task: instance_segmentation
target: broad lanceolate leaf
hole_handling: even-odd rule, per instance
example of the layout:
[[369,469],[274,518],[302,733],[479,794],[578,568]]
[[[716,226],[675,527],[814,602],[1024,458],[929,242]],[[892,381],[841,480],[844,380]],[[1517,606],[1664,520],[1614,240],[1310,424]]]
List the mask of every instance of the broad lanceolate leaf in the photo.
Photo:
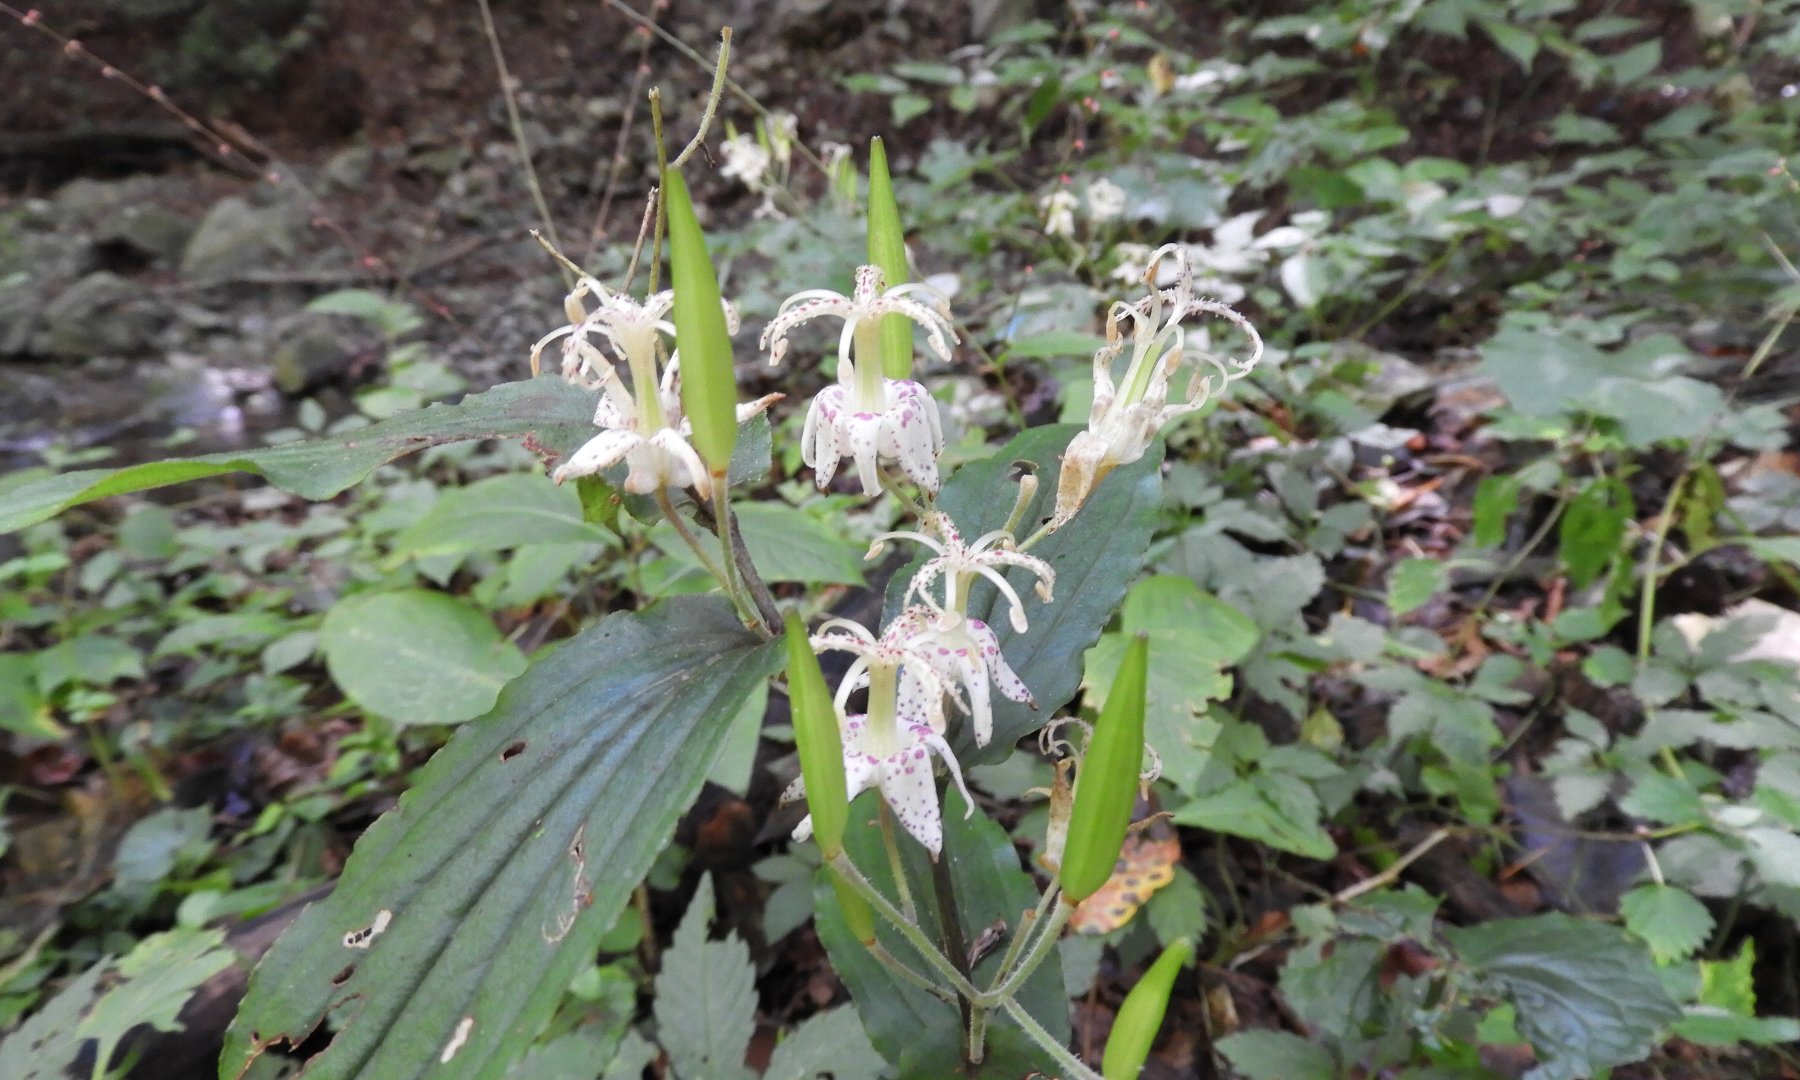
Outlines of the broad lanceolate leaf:
[[739,702],[780,665],[780,647],[750,636],[721,597],[675,599],[644,613],[613,615],[560,646],[506,687],[493,713],[466,726],[419,772],[415,788],[363,835],[334,894],[305,911],[261,963],[225,1044],[220,1077],[238,1077],[264,1049],[302,1041],[330,1016],[331,1044],[308,1064],[310,1080],[500,1077],[551,1017],[578,965],[586,963],[702,782]]
[[[991,1019],[986,1057],[979,1068],[966,1067],[961,1059],[966,1034],[956,1010],[943,1001],[893,977],[847,929],[829,885],[828,870],[815,875],[816,926],[834,969],[849,989],[870,1041],[907,1078],[977,1077],[1013,1079],[1054,1065],[1002,1012]],[[1038,893],[1003,828],[981,812],[964,819],[965,805],[954,788],[948,790],[944,809],[945,863],[951,876],[964,942],[973,942],[980,933],[1002,919],[1011,932],[1018,932],[1022,914],[1035,906]],[[857,866],[891,899],[897,895],[875,818],[877,793],[869,792],[853,803],[844,845]],[[1020,989],[1017,999],[1053,1037],[1067,1042],[1070,1029],[1060,961],[1054,953]],[[929,862],[922,847],[903,838],[901,848],[921,926],[934,941],[943,941],[942,925],[933,902]],[[904,938],[881,920],[879,938],[889,952],[919,972],[929,970]],[[979,987],[994,981],[1004,944],[978,964],[971,978]]]
[[612,542],[611,534],[586,520],[576,485],[557,486],[543,473],[523,472],[490,477],[444,493],[425,515],[393,540],[395,560],[407,557],[488,552],[541,544],[603,544]]
[[655,986],[655,1009],[659,1039],[669,1054],[676,1076],[698,1080],[734,1080],[751,1076],[744,1064],[745,1051],[755,1030],[756,986],[748,948],[733,932],[717,942],[708,938],[715,908],[711,877],[703,877],[666,953]]
[[[1009,755],[1016,740],[1040,728],[1054,712],[1073,697],[1080,684],[1083,654],[1096,642],[1140,571],[1161,499],[1162,443],[1156,442],[1141,459],[1109,473],[1072,521],[1034,547],[1030,553],[1049,562],[1057,573],[1053,603],[1045,604],[1031,587],[1035,579],[1016,568],[1008,578],[1023,599],[1030,626],[1024,634],[1013,632],[998,591],[983,580],[972,585],[968,613],[987,622],[996,634],[1005,656],[1035,696],[1037,709],[995,696],[993,738],[986,748],[976,749],[965,724],[957,728],[951,740],[964,767],[995,761]],[[1061,456],[1079,426],[1051,425],[1023,431],[991,458],[960,467],[944,485],[937,506],[950,515],[963,537],[971,539],[1006,524],[1017,488],[1009,478],[1016,462],[1032,462],[1038,469],[1039,490],[1023,519],[1026,533],[1051,514],[1057,485]],[[887,592],[886,620],[897,615],[906,585],[923,561],[923,556],[895,576]]]
[[1539,1061],[1528,1080],[1570,1080],[1646,1057],[1654,1047],[1659,1030],[1682,1016],[1658,977],[1648,950],[1617,928],[1556,913],[1529,918],[1500,920],[1446,931],[1447,937],[1476,975],[1515,1005],[1518,1029],[1532,1044]]
[[106,497],[236,472],[252,473],[291,493],[309,499],[329,499],[366,477],[378,466],[436,445],[485,438],[528,437],[528,444],[543,452],[566,455],[594,433],[592,418],[596,396],[552,377],[502,384],[452,405],[439,405],[325,439],[135,465],[117,469],[87,469],[0,485],[0,534],[50,518],[72,506]]
[[419,588],[359,594],[332,607],[320,628],[320,642],[333,678],[347,696],[369,711],[401,724],[462,722],[487,712],[506,683],[526,669],[526,660],[481,611],[456,597]]

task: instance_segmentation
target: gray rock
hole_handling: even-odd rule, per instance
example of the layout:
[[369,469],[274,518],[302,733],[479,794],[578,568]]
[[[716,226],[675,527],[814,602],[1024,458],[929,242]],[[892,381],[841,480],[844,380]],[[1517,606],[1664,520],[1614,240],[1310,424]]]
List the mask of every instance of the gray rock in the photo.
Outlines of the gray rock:
[[185,275],[196,277],[220,277],[266,266],[276,259],[292,255],[295,250],[301,215],[297,207],[287,204],[256,206],[239,196],[228,196],[211,208],[187,245],[181,268]]
[[159,335],[172,316],[162,299],[113,273],[101,271],[77,280],[48,303],[43,311],[43,327],[32,342],[32,351],[41,355],[76,358],[141,355],[154,349]]
[[336,320],[330,316],[308,314],[300,317],[297,322],[285,328],[279,344],[273,353],[273,382],[283,393],[293,396],[345,379],[355,358],[355,349],[336,328]]
[[118,244],[153,261],[173,263],[179,260],[194,231],[194,225],[182,215],[164,206],[154,203],[139,203],[121,208],[96,225],[94,239],[97,244]]

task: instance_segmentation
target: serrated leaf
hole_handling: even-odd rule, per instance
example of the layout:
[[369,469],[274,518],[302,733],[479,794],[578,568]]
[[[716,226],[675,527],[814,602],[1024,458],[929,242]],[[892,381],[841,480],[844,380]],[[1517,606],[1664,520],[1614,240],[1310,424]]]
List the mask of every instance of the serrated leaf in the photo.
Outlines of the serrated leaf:
[[96,1061],[110,1065],[113,1053],[126,1034],[141,1023],[167,1033],[184,1030],[177,1017],[193,991],[232,963],[234,954],[223,947],[224,931],[183,928],[145,937],[117,966],[124,981],[100,997],[80,1024],[79,1035],[96,1039]]
[[1699,949],[1713,930],[1714,920],[1706,906],[1684,890],[1661,884],[1646,884],[1633,889],[1621,898],[1620,913],[1627,929],[1647,943],[1659,962],[1666,963],[1686,958]]
[[659,1027],[658,1038],[669,1054],[676,1074],[684,1080],[738,1080],[751,1075],[743,1063],[746,1049],[755,1029],[756,986],[747,946],[733,932],[718,941],[708,939],[715,908],[711,876],[704,876],[674,935],[671,947],[662,957],[662,969],[655,982],[654,1013]]
[[1611,1067],[1642,1059],[1654,1048],[1659,1030],[1682,1015],[1664,989],[1646,948],[1617,928],[1556,913],[1527,918],[1498,920],[1446,931],[1447,939],[1476,974],[1516,1007],[1518,1031],[1532,1044],[1540,1064],[1527,1075],[1532,1080],[1574,1080]]
[[1121,632],[1105,634],[1084,656],[1085,687],[1098,700],[1105,700],[1131,637],[1143,632],[1150,640],[1146,738],[1162,757],[1166,775],[1179,787],[1189,785],[1204,766],[1216,726],[1199,722],[1208,702],[1228,696],[1233,682],[1223,669],[1245,657],[1262,636],[1252,619],[1200,588],[1189,578],[1164,575],[1145,579],[1132,586],[1121,609]]
[[1620,551],[1627,523],[1633,513],[1633,502],[1629,489],[1618,478],[1608,478],[1588,483],[1573,499],[1565,511],[1559,525],[1559,551],[1574,586],[1584,588],[1593,581]]
[[[814,881],[817,930],[835,971],[849,989],[870,1041],[903,1077],[976,1077],[1008,1080],[1054,1067],[1045,1054],[1002,1013],[992,1018],[986,1056],[979,1068],[962,1065],[964,1031],[956,1010],[941,1000],[893,977],[846,928],[825,870]],[[1004,829],[982,812],[965,818],[962,797],[951,787],[944,808],[945,845],[944,864],[950,872],[965,942],[1000,920],[1016,931],[1021,913],[1036,906],[1037,890]],[[897,895],[872,805],[877,793],[869,792],[853,802],[844,846],[858,867],[889,897]],[[1070,1030],[1060,962],[1054,954],[1025,983],[1015,997],[1053,1037],[1066,1044]],[[931,896],[929,863],[924,848],[903,838],[901,851],[915,898]],[[917,972],[927,969],[905,939],[883,921],[878,924],[881,943]],[[943,940],[936,906],[928,901],[918,906],[919,924],[933,941]],[[1003,948],[990,953],[970,976],[979,987],[994,980]]]
[[1331,1053],[1324,1045],[1287,1032],[1267,1030],[1246,1030],[1229,1035],[1219,1040],[1218,1049],[1245,1080],[1334,1080],[1339,1074]]
[[778,1043],[761,1080],[815,1080],[822,1073],[837,1078],[866,1078],[870,1080],[890,1074],[886,1064],[873,1047],[853,1006],[840,1006],[808,1018],[791,1034]]
[[502,384],[452,405],[437,405],[325,439],[140,464],[117,469],[89,469],[54,475],[0,489],[0,534],[48,519],[72,506],[97,499],[232,473],[252,473],[289,492],[307,499],[329,499],[368,476],[378,466],[437,445],[486,438],[525,437],[528,446],[548,455],[566,455],[594,434],[592,416],[597,395],[574,387],[559,378],[547,377]]
[[1320,822],[1321,808],[1314,792],[1298,776],[1257,774],[1247,779],[1233,781],[1222,789],[1197,797],[1174,811],[1174,822],[1244,837],[1309,858],[1326,860],[1336,854],[1336,846]]
[[549,652],[504,690],[493,713],[466,726],[418,772],[415,786],[364,834],[332,895],[307,909],[259,965],[221,1057],[221,1078],[237,1077],[265,1048],[306,1039],[329,1013],[335,1029],[329,1045],[307,1065],[310,1080],[405,1080],[430,1073],[434,1080],[502,1077],[550,1018],[577,968],[587,962],[700,787],[739,702],[780,665],[780,652],[745,631],[725,599],[714,597],[677,598],[644,612],[612,615]]
[[79,1032],[83,1015],[93,1001],[102,975],[110,965],[110,959],[95,964],[66,986],[15,1030],[0,1041],[0,1075],[13,1080],[65,1080],[88,1036]]
[[[993,628],[1005,657],[1036,697],[1036,709],[995,696],[993,738],[986,748],[975,749],[966,725],[958,725],[950,740],[964,767],[996,761],[1008,755],[1018,739],[1040,728],[1079,689],[1082,656],[1097,640],[1140,571],[1161,502],[1162,443],[1156,441],[1140,460],[1120,467],[1104,479],[1073,520],[1035,546],[1030,553],[1049,562],[1057,574],[1053,603],[1045,604],[1030,586],[1035,579],[1016,568],[1007,577],[1024,601],[1030,627],[1022,635],[1012,630],[997,589],[982,580],[971,586],[968,613]],[[950,515],[963,537],[971,539],[1003,526],[1012,508],[1015,485],[1007,478],[1016,460],[1037,465],[1039,490],[1023,517],[1027,529],[1048,517],[1053,507],[1062,454],[1078,426],[1052,425],[1026,430],[990,458],[962,466],[945,483],[936,506]],[[908,582],[924,561],[923,554],[894,576],[887,592],[884,622],[897,614]]]
[[526,659],[494,626],[488,616],[462,599],[427,590],[410,589],[358,594],[331,607],[320,627],[320,645],[334,682],[359,706],[401,724],[462,722],[489,711],[504,685],[526,668]]

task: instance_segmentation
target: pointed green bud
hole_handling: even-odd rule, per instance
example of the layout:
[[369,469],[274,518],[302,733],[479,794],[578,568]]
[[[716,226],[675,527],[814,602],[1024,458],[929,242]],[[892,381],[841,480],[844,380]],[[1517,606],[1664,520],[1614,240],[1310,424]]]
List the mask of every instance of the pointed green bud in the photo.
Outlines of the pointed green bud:
[[731,343],[718,282],[685,182],[677,171],[670,169],[663,176],[663,193],[668,225],[676,346],[679,352],[682,408],[692,427],[692,444],[715,478],[726,475],[737,433],[736,386]]
[[[867,221],[867,262],[881,268],[888,289],[908,282],[908,267],[904,243],[904,234],[893,190],[882,139],[876,137],[871,140]],[[906,316],[891,314],[882,317],[880,338],[883,375],[890,379],[909,379],[912,373],[913,351],[913,328]]]
[[1148,638],[1140,633],[1132,639],[1094,726],[1094,732],[1078,772],[1074,803],[1058,878],[1067,901],[1077,903],[1099,890],[1110,878],[1122,848],[1137,794],[1143,751],[1147,688]]
[[1163,1019],[1176,977],[1192,956],[1193,948],[1191,940],[1184,937],[1170,943],[1121,1004],[1103,1055],[1102,1074],[1105,1080],[1136,1080],[1149,1054]]
[[848,815],[848,801],[842,742],[836,711],[804,625],[792,610],[786,614],[786,640],[788,656],[788,684],[793,726],[816,840],[826,860],[841,851]]

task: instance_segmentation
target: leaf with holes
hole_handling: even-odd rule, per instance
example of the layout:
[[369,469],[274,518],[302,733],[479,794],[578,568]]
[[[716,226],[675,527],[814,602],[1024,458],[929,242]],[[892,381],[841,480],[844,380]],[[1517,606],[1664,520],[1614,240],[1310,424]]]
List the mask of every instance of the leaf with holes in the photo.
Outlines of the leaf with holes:
[[503,691],[494,712],[465,726],[418,774],[415,786],[362,836],[332,896],[308,908],[260,963],[221,1057],[221,1078],[239,1077],[271,1046],[299,1044],[320,1029],[331,1032],[329,1045],[307,1063],[309,1080],[405,1080],[428,1073],[436,1080],[501,1077],[549,1021],[577,968],[587,962],[704,780],[739,703],[780,666],[781,652],[746,632],[725,600],[715,596],[674,599],[648,611],[612,615],[549,652]]

